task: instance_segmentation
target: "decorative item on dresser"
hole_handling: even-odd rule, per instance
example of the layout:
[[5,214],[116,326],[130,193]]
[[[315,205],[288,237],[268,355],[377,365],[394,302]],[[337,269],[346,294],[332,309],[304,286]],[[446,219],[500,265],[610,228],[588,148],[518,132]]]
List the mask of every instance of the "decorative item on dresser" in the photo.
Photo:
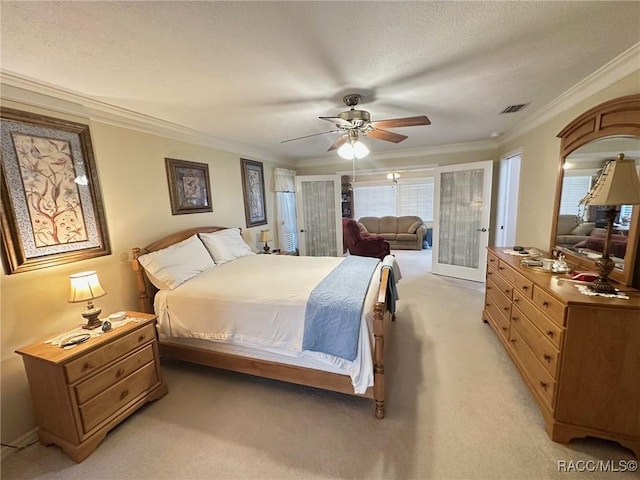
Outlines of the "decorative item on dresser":
[[168,392],[160,368],[155,315],[136,312],[127,312],[131,320],[118,327],[101,334],[96,333],[69,349],[43,342],[39,342],[17,350],[23,359],[38,423],[38,433],[40,444],[58,444],[75,462],[81,462],[93,452],[109,431],[147,402],[161,398]]
[[640,180],[633,160],[625,160],[625,154],[619,153],[616,160],[608,161],[595,185],[581,202],[586,205],[606,206],[607,227],[602,256],[595,261],[599,276],[590,286],[595,292],[610,293],[614,292],[615,288],[608,278],[616,263],[609,256],[609,251],[615,219],[620,213],[618,206],[627,205],[640,205]]
[[521,265],[519,257],[506,254],[499,248],[490,248],[488,253],[485,304],[483,320],[491,325],[508,352],[540,407],[545,421],[545,428],[552,440],[566,444],[573,438],[589,436],[613,440],[633,451],[637,457],[640,453],[640,336],[640,292],[631,288],[624,289],[629,299],[582,295],[576,287],[580,283],[563,276]]

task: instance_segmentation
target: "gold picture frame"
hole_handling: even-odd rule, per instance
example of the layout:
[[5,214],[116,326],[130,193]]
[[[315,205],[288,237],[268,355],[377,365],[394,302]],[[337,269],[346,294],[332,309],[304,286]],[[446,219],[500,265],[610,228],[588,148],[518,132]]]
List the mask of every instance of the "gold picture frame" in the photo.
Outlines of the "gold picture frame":
[[6,273],[13,274],[111,254],[101,193],[88,125],[3,107],[0,111],[1,122],[0,169],[0,221],[2,233],[3,261]]
[[241,159],[242,181],[246,222],[248,228],[268,224],[267,219],[263,162]]
[[211,196],[211,191],[208,164],[169,158],[165,158],[172,213],[174,215],[209,212],[213,211]]

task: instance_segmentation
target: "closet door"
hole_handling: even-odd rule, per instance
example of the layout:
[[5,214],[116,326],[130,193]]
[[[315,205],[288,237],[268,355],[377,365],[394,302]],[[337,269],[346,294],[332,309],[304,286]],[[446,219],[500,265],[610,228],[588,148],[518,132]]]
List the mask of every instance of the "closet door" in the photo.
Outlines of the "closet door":
[[485,282],[486,263],[490,216],[492,175],[493,161],[484,161],[436,168],[434,188],[434,227],[432,273],[481,282]]
[[341,256],[343,251],[341,216],[341,181],[339,175],[322,175],[320,176],[296,176],[296,193],[297,221],[299,229],[299,247],[300,255],[315,256]]

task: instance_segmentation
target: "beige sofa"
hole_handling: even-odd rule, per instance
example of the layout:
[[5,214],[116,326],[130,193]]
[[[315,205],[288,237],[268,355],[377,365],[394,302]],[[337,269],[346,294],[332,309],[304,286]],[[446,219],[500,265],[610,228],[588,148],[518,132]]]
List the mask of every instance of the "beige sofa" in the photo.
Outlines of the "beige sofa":
[[580,218],[575,215],[562,214],[558,216],[558,220],[556,234],[556,245],[570,248],[578,243],[586,240],[592,232],[595,226],[595,222],[582,222]]
[[373,234],[383,236],[385,240],[389,242],[391,249],[410,249],[421,250],[427,229],[421,218],[417,216],[385,216],[383,217],[363,217],[358,220],[359,228],[366,234]]

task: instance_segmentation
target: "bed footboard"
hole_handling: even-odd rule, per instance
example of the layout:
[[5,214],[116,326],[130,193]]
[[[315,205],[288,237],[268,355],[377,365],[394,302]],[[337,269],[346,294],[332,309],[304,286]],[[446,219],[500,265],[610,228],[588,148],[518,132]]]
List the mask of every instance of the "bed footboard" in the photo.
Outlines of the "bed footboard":
[[384,418],[385,412],[385,351],[386,347],[385,338],[389,333],[390,322],[395,320],[395,313],[392,314],[390,310],[390,300],[387,296],[389,291],[388,287],[391,271],[388,269],[382,269],[380,283],[377,301],[374,306],[373,335],[374,333],[374,350],[373,354],[375,415],[379,419]]

